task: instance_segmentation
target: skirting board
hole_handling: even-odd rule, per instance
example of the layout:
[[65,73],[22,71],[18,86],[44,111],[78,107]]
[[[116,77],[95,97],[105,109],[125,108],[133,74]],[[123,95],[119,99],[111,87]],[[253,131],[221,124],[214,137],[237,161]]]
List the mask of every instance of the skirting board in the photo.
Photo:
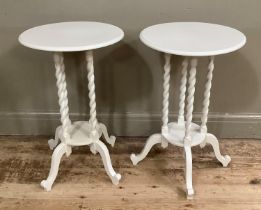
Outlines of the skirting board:
[[[22,112],[20,113],[0,113],[0,135],[54,135],[55,128],[60,124],[60,117],[59,113],[32,113]],[[220,138],[261,138],[261,114],[235,114],[209,113],[208,130]],[[161,114],[146,114],[142,113],[140,114],[128,113],[124,114],[118,113],[106,114],[108,113],[98,114],[98,120],[108,126],[109,133],[118,136],[148,136],[161,130]],[[89,119],[87,115],[76,113],[70,113],[70,117],[72,121]],[[195,113],[192,121],[200,123],[200,113]],[[170,121],[177,119],[177,114],[175,113],[170,115]]]

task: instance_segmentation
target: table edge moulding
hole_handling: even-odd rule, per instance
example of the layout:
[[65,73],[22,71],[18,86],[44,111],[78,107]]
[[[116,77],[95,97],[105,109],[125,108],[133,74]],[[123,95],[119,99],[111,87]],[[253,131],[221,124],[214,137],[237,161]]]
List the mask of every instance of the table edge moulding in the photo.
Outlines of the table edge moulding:
[[[123,39],[125,33],[119,27],[109,24],[100,22],[88,21],[76,21],[74,22],[69,22],[53,23],[34,27],[29,29],[25,31],[20,35],[18,39],[21,44],[27,47],[38,50],[53,52],[74,52],[91,50],[100,48],[108,46],[116,43]],[[92,27],[94,31],[95,30],[93,34],[90,34],[88,28]],[[76,38],[69,40],[72,42],[68,42],[68,39],[76,35]],[[71,32],[78,29],[79,33],[73,33]],[[106,32],[106,38],[103,37]],[[102,33],[99,31],[102,30]]]
[[[195,56],[199,57],[204,56],[213,56],[222,54],[226,54],[237,50],[244,46],[246,42],[246,36],[241,32],[235,29],[230,27],[217,24],[206,23],[200,22],[171,22],[167,23],[159,24],[148,27],[141,31],[140,35],[140,39],[144,44],[153,49],[162,52],[175,55],[186,56]],[[180,33],[180,37],[177,39],[173,38],[177,32]],[[228,39],[229,35],[229,41],[233,41],[235,43],[229,43],[224,41],[224,39]],[[189,42],[186,38],[194,32],[194,36],[189,36]],[[213,38],[216,38],[215,42],[211,42]],[[169,42],[170,41],[174,42],[171,46]],[[220,42],[223,46],[219,47]],[[196,39],[199,39],[199,41],[195,42]],[[211,29],[214,33],[210,33]],[[171,48],[171,47],[175,46],[175,49]],[[201,27],[201,29],[197,28]]]

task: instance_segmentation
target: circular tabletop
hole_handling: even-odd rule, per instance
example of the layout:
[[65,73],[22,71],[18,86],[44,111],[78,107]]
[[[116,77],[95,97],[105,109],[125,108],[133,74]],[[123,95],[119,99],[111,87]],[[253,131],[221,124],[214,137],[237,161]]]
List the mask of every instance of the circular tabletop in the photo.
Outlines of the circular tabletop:
[[22,33],[19,37],[19,42],[23,45],[27,47],[39,50],[61,52],[84,51],[103,47],[114,44],[122,39],[125,33],[119,28],[113,25],[97,22],[82,22],[66,22],[49,24],[36,27],[29,29]]
[[156,50],[167,53],[172,54],[186,56],[212,56],[216,55],[223,54],[235,51],[242,47],[246,42],[246,38],[244,34],[237,30],[229,27],[215,24],[195,22],[175,22],[171,23],[167,23],[155,25],[149,27],[144,29],[140,34],[140,38],[144,44]]

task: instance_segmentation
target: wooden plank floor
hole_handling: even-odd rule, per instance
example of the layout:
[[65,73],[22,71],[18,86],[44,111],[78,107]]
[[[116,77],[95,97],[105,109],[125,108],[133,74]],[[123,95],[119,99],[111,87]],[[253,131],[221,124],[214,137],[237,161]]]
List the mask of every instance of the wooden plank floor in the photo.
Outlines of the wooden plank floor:
[[196,193],[194,200],[186,200],[184,190],[184,162],[182,149],[170,145],[166,150],[162,149],[158,146],[153,149],[147,158],[136,167],[131,164],[129,157],[130,153],[140,151],[144,144],[145,138],[118,138],[114,148],[109,148],[115,170],[122,174],[121,183],[117,186],[112,185],[104,170],[102,162],[99,155],[92,155],[87,147],[74,148],[72,155],[68,158],[64,157],[61,162],[59,174],[51,192],[44,192],[38,183],[48,175],[52,151],[48,149],[46,137],[0,137],[1,146],[0,153],[0,209],[27,209],[31,210],[48,209],[62,210],[71,209],[164,209],[187,210],[193,209],[208,210],[216,209],[229,210],[261,210],[261,140],[220,140],[222,153],[231,155],[232,161],[228,168],[222,168],[215,158],[211,147],[207,146],[202,150],[198,147],[193,148],[193,180]]

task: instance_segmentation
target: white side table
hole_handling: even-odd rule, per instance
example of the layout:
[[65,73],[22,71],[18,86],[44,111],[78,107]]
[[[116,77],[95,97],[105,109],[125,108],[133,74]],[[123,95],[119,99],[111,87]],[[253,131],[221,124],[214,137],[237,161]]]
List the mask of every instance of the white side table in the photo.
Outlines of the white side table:
[[[199,145],[203,148],[208,143],[212,145],[217,159],[221,162],[224,167],[228,165],[231,159],[228,155],[224,156],[220,155],[219,142],[215,136],[207,132],[207,124],[212,76],[214,68],[214,56],[231,52],[240,49],[246,42],[246,37],[240,32],[232,28],[214,24],[191,22],[178,22],[155,25],[145,29],[140,33],[140,38],[144,44],[154,49],[165,53],[165,61],[163,83],[163,99],[162,122],[162,129],[160,134],[155,134],[149,137],[143,151],[138,155],[132,154],[131,159],[134,165],[144,159],[154,144],[160,144],[165,149],[169,143],[177,146],[184,147],[186,162],[186,181],[187,197],[190,198],[193,196],[194,192],[192,184],[192,160],[191,147]],[[169,85],[171,66],[170,64],[171,54],[186,56],[182,65],[182,75],[180,88],[179,109],[178,122],[168,122],[169,106]],[[196,78],[197,56],[209,56],[209,61],[207,79],[205,87],[202,109],[201,126],[192,122],[193,112],[193,106]],[[185,97],[187,99],[185,120],[184,121],[185,103]],[[187,71],[189,64],[190,59],[190,68],[188,77]]]
[[[93,54],[92,50],[114,44],[122,39],[124,35],[123,31],[119,28],[115,26],[103,23],[95,22],[64,22],[62,23],[49,24],[30,29],[24,32],[19,36],[19,40],[22,45],[39,50],[54,52],[54,60],[56,73],[61,119],[61,126],[57,127],[54,140],[52,139],[48,142],[51,149],[55,149],[52,156],[51,167],[48,178],[42,181],[41,185],[45,190],[50,191],[58,173],[59,166],[61,158],[65,153],[68,157],[71,154],[73,146],[77,146],[90,145],[90,149],[94,154],[98,152],[100,153],[105,168],[108,175],[111,179],[113,184],[117,185],[122,176],[115,172],[112,166],[108,150],[104,143],[99,140],[102,134],[108,143],[113,147],[115,140],[114,136],[108,136],[107,130],[104,124],[98,122],[96,116],[96,111],[95,88],[94,77]],[[79,121],[72,123],[69,117],[69,111],[66,84],[65,71],[63,52],[74,52],[77,51],[86,51],[86,55],[88,78],[88,83],[90,103],[90,121]],[[62,141],[58,146],[59,140]]]

